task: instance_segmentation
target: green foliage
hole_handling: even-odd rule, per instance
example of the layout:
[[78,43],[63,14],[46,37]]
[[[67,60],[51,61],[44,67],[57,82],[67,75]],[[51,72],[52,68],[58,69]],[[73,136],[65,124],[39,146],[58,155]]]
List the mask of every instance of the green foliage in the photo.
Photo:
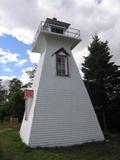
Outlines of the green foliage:
[[1,102],[4,102],[0,104],[0,119],[3,120],[8,117],[13,116],[11,117],[16,117],[20,120],[18,121],[21,121],[23,116],[24,110],[24,96],[22,88],[22,82],[19,80],[15,78],[10,81],[9,90],[7,91],[8,93],[6,96],[4,101]]
[[14,78],[10,81],[9,90],[9,96],[8,94],[9,101],[12,97],[13,98],[16,93],[22,93],[22,89],[21,91],[22,86],[22,82],[19,80],[15,78]]
[[[119,67],[112,62],[111,61],[112,55],[110,55],[110,50],[108,46],[108,42],[102,42],[97,35],[95,35],[92,42],[88,48],[88,49],[90,53],[87,57],[84,57],[85,59],[84,63],[82,65],[82,70],[84,74],[84,80],[89,93],[94,106],[96,110],[101,110],[102,113],[106,114],[106,112],[110,110],[113,106],[115,106],[119,107],[118,102],[120,99],[120,72]],[[115,103],[116,100],[117,103]]]
[[0,104],[3,104],[6,100],[7,92],[2,85],[2,80],[0,78]]
[[10,115],[10,111],[8,103],[3,103],[5,104],[0,104],[0,120],[4,120],[5,117],[9,117]]
[[24,110],[24,95],[22,89],[22,82],[19,80],[15,78],[11,80],[10,83],[9,89],[8,102],[10,108],[11,116],[16,117],[18,117],[21,122],[23,116]]
[[5,116],[9,116],[8,106],[6,101],[7,99],[7,92],[2,85],[2,81],[0,78],[0,119],[3,120]]

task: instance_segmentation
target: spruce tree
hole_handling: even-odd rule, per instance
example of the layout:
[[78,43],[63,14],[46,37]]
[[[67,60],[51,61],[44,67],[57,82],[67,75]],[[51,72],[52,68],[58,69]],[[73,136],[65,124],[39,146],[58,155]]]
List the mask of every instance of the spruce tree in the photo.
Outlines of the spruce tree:
[[106,132],[107,128],[106,117],[106,113],[112,105],[113,98],[114,99],[120,97],[120,71],[118,66],[116,65],[111,61],[112,55],[110,55],[110,50],[108,46],[108,41],[102,42],[97,35],[95,35],[92,42],[88,48],[90,54],[86,57],[84,57],[84,62],[82,65],[82,70],[84,74],[84,80],[89,93],[93,104],[95,108],[95,109],[99,109],[102,113],[104,129]]

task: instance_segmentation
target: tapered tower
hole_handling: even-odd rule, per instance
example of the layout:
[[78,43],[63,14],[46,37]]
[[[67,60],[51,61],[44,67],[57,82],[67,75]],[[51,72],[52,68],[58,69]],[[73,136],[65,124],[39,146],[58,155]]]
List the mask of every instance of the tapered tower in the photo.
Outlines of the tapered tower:
[[45,22],[42,22],[37,32],[34,40],[33,45],[32,52],[40,52],[41,56],[34,80],[32,88],[33,91],[26,91],[26,108],[23,120],[20,131],[21,138],[24,143],[31,147],[37,147],[39,146],[44,147],[61,146],[65,146],[79,144],[94,141],[103,141],[104,138],[91,102],[84,84],[81,78],[79,71],[72,55],[71,51],[80,41],[80,31],[69,27],[70,24],[63,22],[59,21],[55,18],[51,19],[47,18]]

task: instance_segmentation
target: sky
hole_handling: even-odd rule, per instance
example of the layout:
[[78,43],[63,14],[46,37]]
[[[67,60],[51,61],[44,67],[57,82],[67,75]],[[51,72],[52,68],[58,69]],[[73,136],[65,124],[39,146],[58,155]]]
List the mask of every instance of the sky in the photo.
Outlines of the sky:
[[58,20],[70,23],[72,28],[80,29],[81,35],[82,42],[73,50],[73,54],[76,62],[80,71],[81,65],[84,59],[83,57],[88,55],[89,53],[87,49],[90,44],[92,40],[92,36],[96,34],[100,37],[100,39],[104,41],[108,40],[111,54],[113,55],[112,61],[113,61],[118,65],[120,65],[120,0],[54,0],[0,0],[0,79],[5,79],[19,78],[24,84],[28,82],[28,77],[26,73],[27,70],[31,70],[38,62],[40,57],[40,53],[31,53],[32,44],[35,34],[39,25],[41,21],[45,21],[46,18],[51,18],[56,17]]

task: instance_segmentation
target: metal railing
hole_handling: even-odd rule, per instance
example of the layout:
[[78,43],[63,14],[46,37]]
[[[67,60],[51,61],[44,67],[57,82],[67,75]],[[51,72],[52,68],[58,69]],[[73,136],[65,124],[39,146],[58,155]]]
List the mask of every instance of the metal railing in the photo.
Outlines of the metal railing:
[[[49,23],[45,23],[47,22],[42,21],[39,26],[34,39],[33,44],[34,45],[41,31],[46,31],[47,32],[54,33],[67,36],[72,37],[78,39],[80,39],[80,30],[72,28],[67,28],[67,29],[61,26],[57,25],[53,25],[52,23],[52,25]],[[51,31],[51,27],[54,27],[63,29],[63,32],[61,33]]]

